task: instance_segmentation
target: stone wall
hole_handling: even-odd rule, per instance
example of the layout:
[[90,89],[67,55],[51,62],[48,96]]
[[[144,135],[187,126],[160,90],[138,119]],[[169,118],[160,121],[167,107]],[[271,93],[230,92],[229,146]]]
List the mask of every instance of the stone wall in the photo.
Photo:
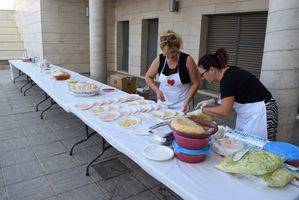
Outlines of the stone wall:
[[24,48],[31,54],[38,54],[42,59],[43,57],[42,32],[41,27],[41,9],[40,0],[15,0],[15,13],[16,23],[23,42]]
[[88,5],[88,0],[41,0],[41,6],[42,14],[41,14],[44,57],[51,62],[65,67],[72,70],[83,73],[89,72],[89,20],[87,15],[86,17],[86,8]]
[[[141,72],[141,59],[141,45],[142,19],[158,18],[159,22],[159,33],[167,29],[171,29],[179,33],[183,39],[183,44],[182,51],[189,53],[197,61],[200,54],[201,27],[202,25],[202,16],[210,14],[233,13],[243,12],[266,11],[268,10],[268,0],[229,0],[196,0],[181,0],[180,3],[178,12],[169,12],[169,1],[165,0],[115,0],[114,9],[115,10],[113,18],[114,23],[111,23],[112,19],[108,24],[108,29],[113,30],[108,37],[108,41],[113,41],[108,46],[107,63],[109,71],[115,71],[117,68],[117,46],[114,41],[117,41],[117,22],[128,20],[130,24],[129,27],[129,73],[136,76],[140,76]],[[158,49],[158,53],[161,53],[160,49]]]

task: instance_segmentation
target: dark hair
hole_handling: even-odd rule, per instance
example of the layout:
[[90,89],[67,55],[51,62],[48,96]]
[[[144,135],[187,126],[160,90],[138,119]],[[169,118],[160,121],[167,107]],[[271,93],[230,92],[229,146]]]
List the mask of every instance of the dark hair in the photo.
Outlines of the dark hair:
[[226,67],[227,65],[228,60],[228,56],[227,52],[225,48],[220,48],[213,54],[208,54],[201,57],[198,62],[198,66],[202,65],[204,69],[209,70],[209,68],[213,66],[214,67],[220,70]]

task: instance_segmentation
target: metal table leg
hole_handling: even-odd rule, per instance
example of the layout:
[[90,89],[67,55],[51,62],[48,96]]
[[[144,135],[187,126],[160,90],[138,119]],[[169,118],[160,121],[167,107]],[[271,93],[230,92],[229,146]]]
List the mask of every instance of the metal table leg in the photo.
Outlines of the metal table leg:
[[23,72],[19,70],[19,75],[13,79],[13,83],[15,84],[16,80],[22,76],[26,74],[25,73],[21,73]]
[[[109,143],[108,144],[104,138],[102,138],[103,143],[102,144],[102,150],[101,152],[96,158],[89,162],[89,163],[86,168],[86,176],[87,176],[91,175],[89,174],[89,170],[92,164],[103,155],[103,153],[111,147],[112,147]],[[106,142],[109,146],[105,146]]]
[[46,101],[46,100],[50,98],[47,94],[46,92],[45,95],[45,99],[44,99],[36,105],[36,112],[40,111],[39,110],[38,108],[40,104],[41,104]]
[[27,82],[23,85],[21,86],[20,90],[21,94],[23,91],[22,91],[24,87],[28,85],[29,83],[30,85],[30,76],[29,78],[26,74],[27,78]]
[[34,86],[37,85],[31,80],[30,79],[31,84],[29,88],[28,88],[23,92],[24,96],[26,96],[26,92]]
[[69,155],[71,156],[73,155],[73,151],[76,146],[82,143],[87,141],[90,137],[94,135],[96,132],[94,131],[90,133],[89,134],[89,129],[87,125],[85,125],[86,136],[87,137],[83,139],[74,144],[71,149]]
[[40,117],[42,120],[43,118],[43,114],[48,110],[54,105],[57,103],[52,99],[51,98],[51,102],[50,106],[49,106],[41,112]]

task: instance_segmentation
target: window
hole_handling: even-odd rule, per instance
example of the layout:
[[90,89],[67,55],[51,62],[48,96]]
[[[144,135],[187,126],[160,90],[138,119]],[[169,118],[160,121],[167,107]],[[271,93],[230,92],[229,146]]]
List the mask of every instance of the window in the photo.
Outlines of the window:
[[145,75],[146,72],[155,58],[157,57],[157,53],[158,35],[158,19],[147,19],[142,21],[142,36],[141,63],[141,75]]
[[[259,78],[261,68],[265,36],[267,19],[267,13],[263,12],[257,13],[232,14],[228,15],[218,15],[206,16],[203,20],[206,24],[207,31],[205,30],[207,35],[205,44],[206,46],[206,53],[214,53],[219,47],[223,47],[227,49],[229,56],[229,60],[228,64],[232,66],[237,66],[246,70],[250,72]],[[204,84],[205,88],[213,90],[219,91],[219,84],[208,84],[206,81]]]
[[118,28],[117,43],[117,69],[123,71],[128,72],[129,60],[129,21],[122,21],[124,22],[119,22],[118,25],[117,30]]

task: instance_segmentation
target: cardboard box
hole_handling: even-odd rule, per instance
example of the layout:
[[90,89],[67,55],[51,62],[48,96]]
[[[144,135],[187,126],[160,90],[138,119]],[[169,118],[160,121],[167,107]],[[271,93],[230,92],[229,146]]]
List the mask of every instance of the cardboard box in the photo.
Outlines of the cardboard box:
[[110,77],[110,85],[123,91],[129,93],[135,93],[136,91],[136,77],[130,76],[131,75],[117,74],[112,74]]

